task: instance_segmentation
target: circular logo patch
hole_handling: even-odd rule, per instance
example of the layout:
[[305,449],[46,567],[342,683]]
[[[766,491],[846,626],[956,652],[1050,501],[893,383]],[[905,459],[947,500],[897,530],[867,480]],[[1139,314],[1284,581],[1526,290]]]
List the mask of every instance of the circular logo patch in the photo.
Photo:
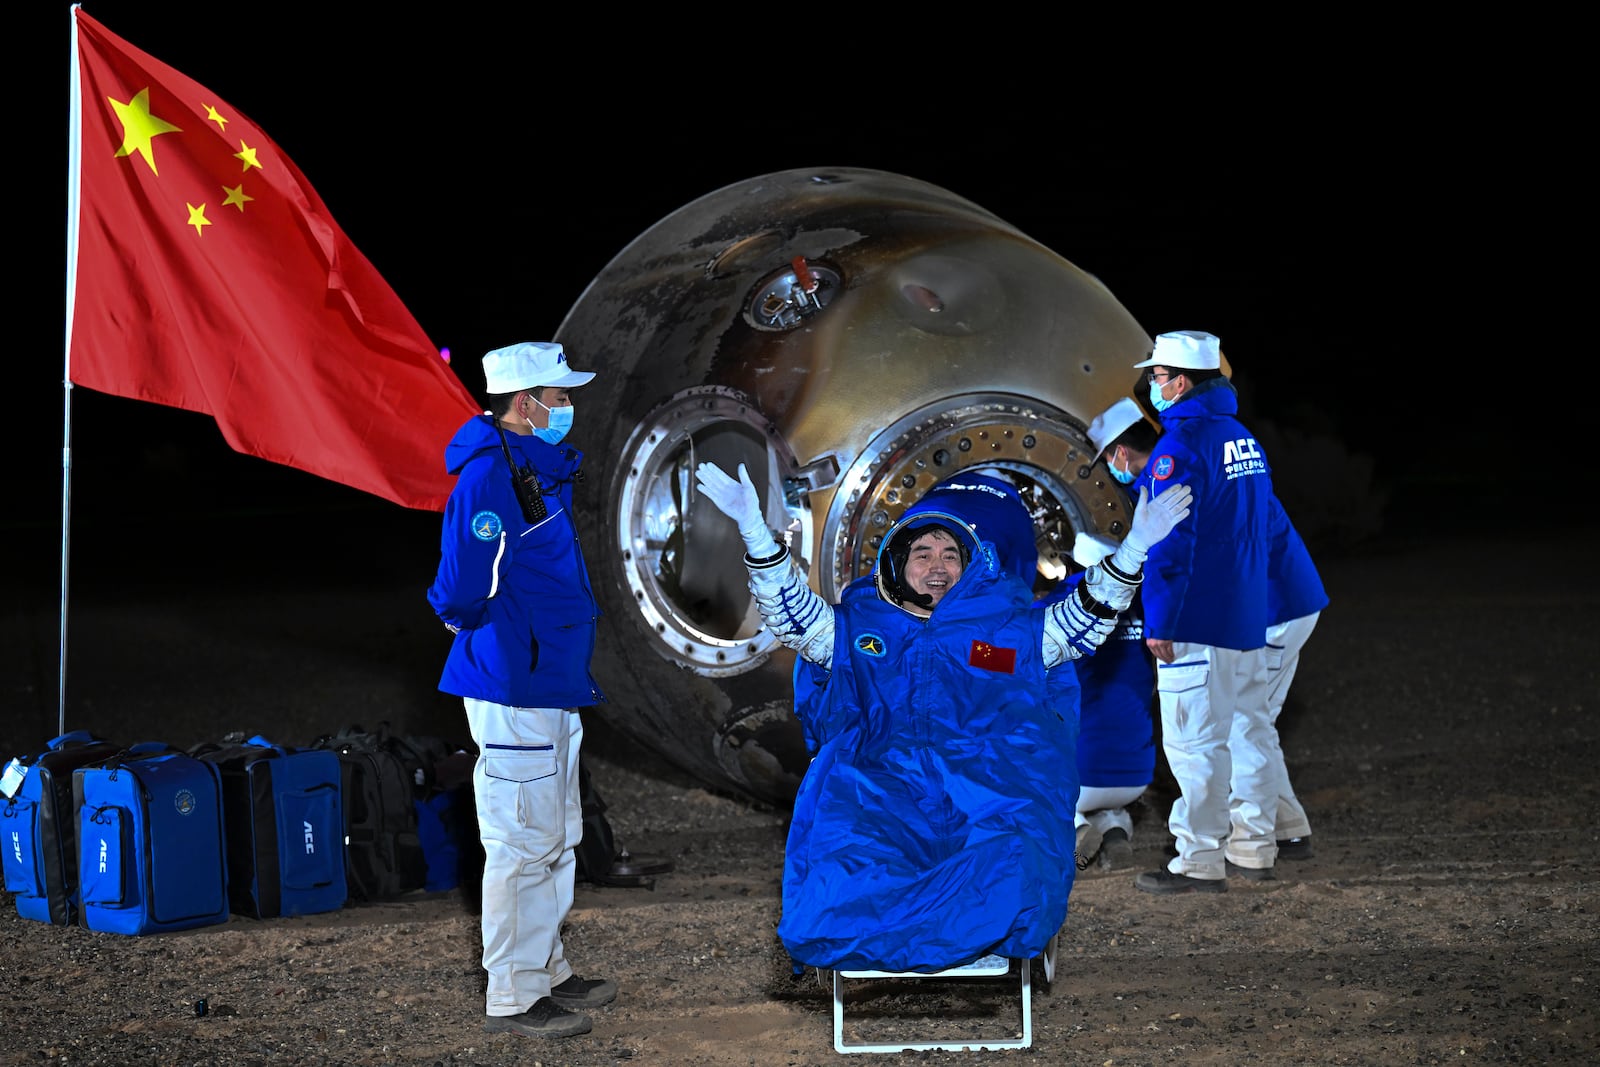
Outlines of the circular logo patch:
[[177,811],[183,815],[190,815],[196,808],[196,799],[193,793],[187,789],[179,789],[175,795],[174,804]]
[[873,657],[881,657],[885,655],[886,649],[884,638],[877,634],[868,632],[862,634],[855,639],[855,647],[857,651]]
[[471,523],[474,536],[480,540],[489,541],[499,537],[503,527],[503,523],[498,515],[491,511],[485,510],[474,515]]

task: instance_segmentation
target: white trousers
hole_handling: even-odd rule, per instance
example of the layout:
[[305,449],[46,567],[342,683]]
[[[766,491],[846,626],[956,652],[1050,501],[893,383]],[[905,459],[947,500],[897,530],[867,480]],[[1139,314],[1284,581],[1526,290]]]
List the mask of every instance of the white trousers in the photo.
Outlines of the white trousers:
[[1103,836],[1108,829],[1119,828],[1132,840],[1133,820],[1126,808],[1143,794],[1147,786],[1127,786],[1105,787],[1082,786],[1080,790],[1075,816],[1075,826],[1090,825]]
[[582,832],[578,761],[583,729],[580,715],[572,709],[514,708],[474,699],[464,700],[469,730],[480,751],[473,778],[480,837],[485,853],[482,910],[483,966],[487,974],[486,1015],[503,1016],[524,1012],[574,973],[565,958],[560,929],[574,902],[575,849]]
[[1265,706],[1243,704],[1240,698],[1261,665],[1259,654],[1184,642],[1174,642],[1174,663],[1157,663],[1157,682],[1161,711],[1163,750],[1181,794],[1173,803],[1168,822],[1179,853],[1167,864],[1170,872],[1214,880],[1226,876],[1224,849],[1230,835],[1230,790],[1236,785],[1257,796],[1273,797],[1272,810],[1266,814],[1266,833],[1270,843],[1278,789],[1259,780],[1264,770],[1260,760],[1247,756],[1236,766],[1230,743],[1260,747],[1274,730]]
[[[1246,866],[1269,866],[1276,858],[1275,841],[1309,835],[1312,830],[1303,806],[1294,793],[1285,764],[1276,724],[1295,675],[1302,650],[1317,625],[1320,611],[1268,628],[1265,647],[1258,651],[1259,667],[1241,695],[1241,700],[1265,705],[1272,727],[1270,735],[1263,737],[1259,749],[1252,749],[1244,738],[1230,737],[1235,769],[1228,858]],[[1276,789],[1275,818],[1267,819],[1265,798],[1252,796],[1241,788],[1238,771],[1242,761],[1257,761],[1263,766],[1255,779]],[[1258,835],[1265,826],[1272,841]]]

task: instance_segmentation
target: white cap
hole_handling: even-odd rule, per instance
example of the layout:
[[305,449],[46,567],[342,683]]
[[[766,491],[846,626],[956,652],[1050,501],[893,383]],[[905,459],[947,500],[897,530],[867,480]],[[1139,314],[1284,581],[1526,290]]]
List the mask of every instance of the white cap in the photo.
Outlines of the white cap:
[[542,387],[570,388],[583,385],[593,379],[595,373],[573,371],[568,365],[562,344],[553,342],[524,342],[490,351],[483,358],[487,394],[494,395],[512,393],[527,389]]
[[1073,546],[1072,557],[1075,563],[1086,569],[1102,561],[1117,549],[1119,543],[1091,533],[1081,531],[1076,534]]
[[1159,335],[1156,339],[1151,357],[1136,364],[1135,368],[1159,365],[1181,369],[1206,370],[1218,370],[1221,365],[1220,339],[1213,334],[1196,331],[1174,331]]
[[1088,435],[1099,456],[1127,429],[1144,419],[1144,412],[1132,398],[1123,397],[1093,419],[1088,428]]

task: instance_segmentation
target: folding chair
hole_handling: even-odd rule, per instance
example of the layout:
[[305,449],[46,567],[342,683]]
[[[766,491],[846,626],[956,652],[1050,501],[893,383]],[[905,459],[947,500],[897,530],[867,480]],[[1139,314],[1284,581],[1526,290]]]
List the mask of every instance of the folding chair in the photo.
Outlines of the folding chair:
[[[997,955],[990,955],[962,966],[931,973],[915,972],[890,972],[874,970],[834,970],[833,982],[834,1045],[839,1053],[892,1052],[919,1050],[946,1050],[955,1051],[1030,1047],[1032,1042],[1031,991],[1031,959],[1017,960],[1021,998],[1021,1035],[1016,1038],[970,1038],[962,1040],[944,1040],[847,1043],[844,1032],[844,983],[846,979],[880,979],[993,978],[1008,975],[1013,960]],[[1046,971],[1053,971],[1053,938],[1046,959]]]

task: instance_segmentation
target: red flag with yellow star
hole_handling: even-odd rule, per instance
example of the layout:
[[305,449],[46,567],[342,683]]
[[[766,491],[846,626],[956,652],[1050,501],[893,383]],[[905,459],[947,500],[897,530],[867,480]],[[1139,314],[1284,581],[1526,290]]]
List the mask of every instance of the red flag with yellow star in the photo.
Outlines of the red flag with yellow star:
[[478,406],[395,293],[342,231],[300,170],[259,127],[213,92],[120,39],[75,6],[69,274],[68,381],[94,390],[209,414],[234,450],[298,468],[417,509],[442,510],[454,480],[444,469],[444,445]]

